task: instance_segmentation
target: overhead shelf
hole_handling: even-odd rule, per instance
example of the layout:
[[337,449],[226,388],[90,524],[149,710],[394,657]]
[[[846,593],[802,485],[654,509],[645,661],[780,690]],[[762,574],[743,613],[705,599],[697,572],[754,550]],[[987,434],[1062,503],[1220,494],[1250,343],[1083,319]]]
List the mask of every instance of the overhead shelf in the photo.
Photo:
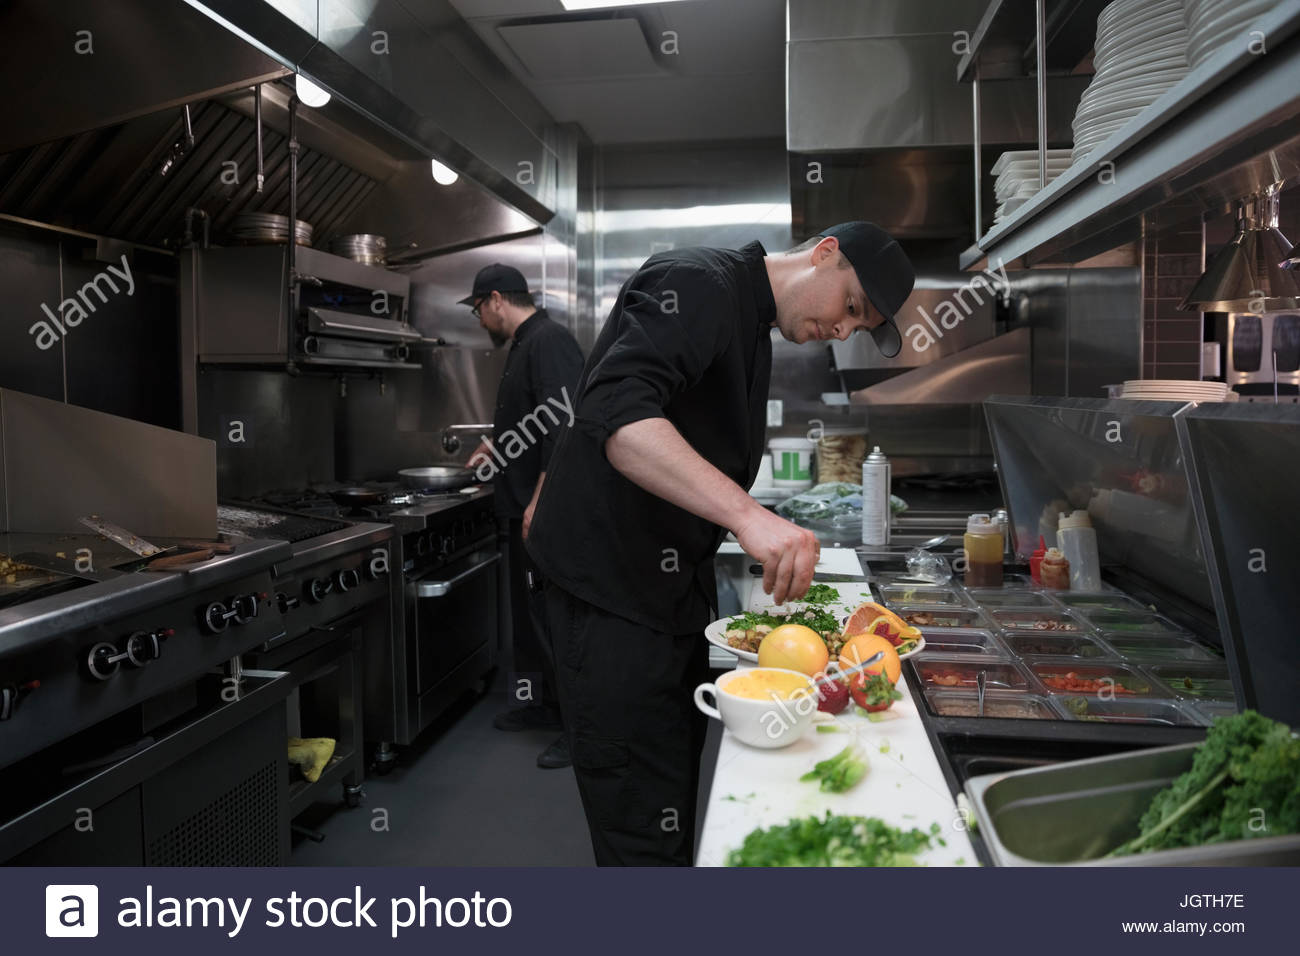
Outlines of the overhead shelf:
[[[976,79],[977,67],[981,78],[994,79],[1012,76],[1023,77],[1034,73],[1037,45],[1035,0],[991,0],[970,39],[969,50],[958,62],[957,77],[960,83]],[[1073,71],[1091,52],[1097,17],[1110,0],[1047,0],[1045,8],[1046,65],[1048,74]]]
[[1252,52],[1246,43],[1229,43],[1111,137],[988,232],[959,258],[965,270],[987,258],[1030,265],[1047,261],[1077,262],[1140,237],[1144,220],[1174,222],[1223,205],[1274,182],[1300,175],[1300,0],[1286,0],[1251,25],[1264,37],[1265,52]]

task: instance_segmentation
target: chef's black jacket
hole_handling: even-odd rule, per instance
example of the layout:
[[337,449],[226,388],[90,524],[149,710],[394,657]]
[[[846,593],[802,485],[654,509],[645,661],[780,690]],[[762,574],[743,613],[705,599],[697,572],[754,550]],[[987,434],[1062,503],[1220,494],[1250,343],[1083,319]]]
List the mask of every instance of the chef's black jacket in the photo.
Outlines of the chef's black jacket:
[[549,580],[593,605],[671,635],[703,630],[717,603],[713,559],[726,531],[640,488],[615,469],[605,457],[604,442],[620,427],[644,419],[666,417],[700,455],[745,489],[754,482],[763,445],[771,361],[771,325],[777,313],[759,242],[737,250],[698,248],[676,250],[651,257],[622,287],[615,305],[588,358],[579,384],[575,424],[564,432],[552,457],[527,546]]
[[493,422],[494,442],[500,459],[494,461],[498,469],[493,478],[494,500],[497,516],[509,519],[521,518],[533,494],[539,474],[546,469],[561,431],[568,423],[576,389],[583,363],[581,352],[573,336],[542,309],[535,312],[516,328],[499,388]]

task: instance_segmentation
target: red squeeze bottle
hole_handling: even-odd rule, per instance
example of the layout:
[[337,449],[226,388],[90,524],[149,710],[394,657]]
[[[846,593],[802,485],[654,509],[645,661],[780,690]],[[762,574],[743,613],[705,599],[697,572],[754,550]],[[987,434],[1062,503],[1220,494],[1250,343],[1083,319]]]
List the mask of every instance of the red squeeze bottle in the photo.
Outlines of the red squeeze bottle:
[[1040,534],[1039,546],[1031,555],[1029,562],[1031,577],[1034,582],[1041,584],[1041,564],[1046,552],[1046,547],[1044,538]]

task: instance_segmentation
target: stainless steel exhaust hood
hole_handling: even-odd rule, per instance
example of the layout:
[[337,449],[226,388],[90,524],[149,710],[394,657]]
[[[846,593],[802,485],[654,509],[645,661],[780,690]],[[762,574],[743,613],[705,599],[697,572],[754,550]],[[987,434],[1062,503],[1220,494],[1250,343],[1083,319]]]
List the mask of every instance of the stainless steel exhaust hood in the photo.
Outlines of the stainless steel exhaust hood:
[[1243,200],[1237,205],[1237,230],[1232,240],[1217,253],[1180,307],[1185,310],[1236,313],[1261,313],[1300,309],[1300,275],[1283,267],[1293,253],[1291,244],[1278,229],[1278,195],[1281,184],[1276,182],[1262,193]]

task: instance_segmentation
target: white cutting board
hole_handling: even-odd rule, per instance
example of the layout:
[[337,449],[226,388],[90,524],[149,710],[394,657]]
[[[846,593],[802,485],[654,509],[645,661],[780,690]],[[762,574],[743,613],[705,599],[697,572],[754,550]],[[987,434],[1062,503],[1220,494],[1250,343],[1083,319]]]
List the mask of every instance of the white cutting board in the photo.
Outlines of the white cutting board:
[[[864,576],[857,552],[849,548],[822,548],[819,561],[814,570],[814,576],[830,574]],[[718,549],[718,555],[732,555],[745,554],[738,543],[726,539]],[[750,559],[757,563],[756,559]]]

